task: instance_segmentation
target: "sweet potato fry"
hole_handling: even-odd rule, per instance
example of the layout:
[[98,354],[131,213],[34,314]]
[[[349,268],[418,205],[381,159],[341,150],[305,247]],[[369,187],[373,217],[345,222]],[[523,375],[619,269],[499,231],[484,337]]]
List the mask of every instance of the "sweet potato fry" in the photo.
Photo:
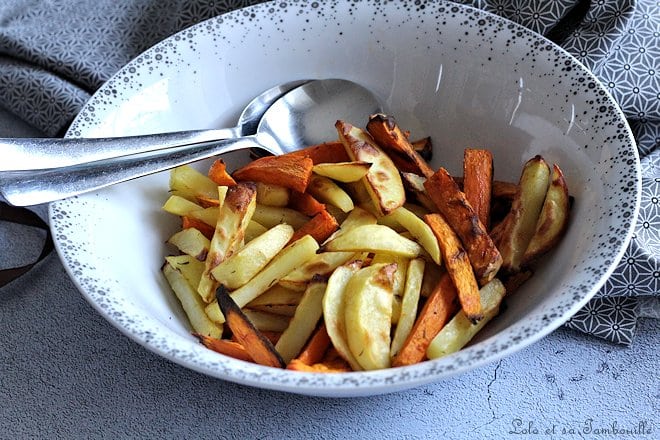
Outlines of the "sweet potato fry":
[[391,116],[379,113],[370,116],[366,129],[373,137],[377,144],[389,151],[393,151],[404,154],[419,172],[428,178],[433,174],[433,170],[428,164],[414,148],[400,129],[396,123],[395,119]]
[[455,301],[457,293],[453,283],[449,275],[445,273],[427,300],[414,325],[408,337],[399,351],[392,361],[392,366],[395,367],[415,364],[421,362],[425,359],[428,346],[433,338],[437,335],[442,328],[456,312],[459,309]]
[[312,236],[318,243],[322,243],[333,233],[339,228],[339,225],[335,218],[325,210],[324,210],[317,214],[294,233],[289,242],[290,243],[299,239],[308,234]]
[[502,256],[472,207],[466,199],[464,194],[450,175],[444,168],[440,168],[437,172],[427,179],[424,185],[430,198],[461,240],[466,250],[478,282],[480,286],[487,284],[496,274],[502,263]]
[[209,225],[202,221],[192,217],[188,216],[182,216],[182,229],[195,228],[201,232],[209,241],[213,237],[215,229],[213,226]]
[[207,348],[222,354],[241,360],[251,362],[255,362],[243,345],[238,342],[230,340],[214,338],[196,333],[193,335],[196,336],[203,345]]
[[285,368],[286,364],[271,342],[257,330],[230,296],[226,288],[221,284],[216,291],[216,297],[220,308],[226,320],[227,325],[240,344],[244,347],[251,358],[258,364],[275,367]]
[[[273,344],[273,345],[276,344],[282,333],[282,332],[277,331],[263,330],[259,330],[261,334]],[[234,334],[231,336],[231,341],[239,343]]]
[[[518,186],[516,183],[504,181],[497,180],[493,180],[491,193],[492,199],[499,199],[511,201],[515,196],[518,191]],[[463,177],[458,176],[453,178],[461,190],[463,190],[464,181]]]
[[306,189],[312,174],[313,161],[308,157],[298,157],[284,155],[280,156],[269,156],[258,159],[233,172],[233,179],[240,181],[251,181],[267,183],[281,186],[302,192]]
[[334,163],[350,161],[350,159],[342,143],[338,141],[331,141],[308,147],[304,149],[286,154],[285,156],[295,158],[298,160],[306,156],[312,160],[314,165],[321,163]]
[[449,225],[440,214],[429,214],[423,218],[431,228],[437,239],[447,271],[453,282],[457,292],[459,300],[466,317],[473,322],[477,322],[482,316],[482,308],[480,300],[479,288],[476,280],[469,260],[458,237]]
[[298,356],[297,359],[307,365],[312,365],[322,361],[326,352],[331,345],[331,341],[325,326],[322,322],[310,338],[306,345]]
[[310,365],[304,363],[298,359],[294,359],[288,364],[287,369],[301,372],[324,373],[333,373],[348,372],[352,371],[349,365],[342,359],[337,358],[330,361],[326,361]]
[[488,231],[490,227],[490,212],[493,174],[493,160],[492,153],[487,150],[466,148],[464,152],[463,173],[464,171],[463,190],[467,200],[473,208],[482,224],[483,224]]
[[228,186],[235,185],[236,181],[232,177],[226,170],[226,165],[222,159],[217,159],[211,166],[208,172],[208,177],[212,180],[218,185],[223,185]]
[[288,207],[298,211],[307,216],[311,217],[326,209],[326,205],[320,202],[308,193],[304,193],[292,191],[290,195]]

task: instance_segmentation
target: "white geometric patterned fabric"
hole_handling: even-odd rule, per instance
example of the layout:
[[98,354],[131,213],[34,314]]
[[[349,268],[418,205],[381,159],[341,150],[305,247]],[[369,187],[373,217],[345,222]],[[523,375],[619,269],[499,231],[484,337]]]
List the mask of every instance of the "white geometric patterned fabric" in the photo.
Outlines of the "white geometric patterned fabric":
[[[637,318],[641,315],[660,317],[660,129],[660,1],[651,0],[455,0],[459,2],[486,10],[523,25],[538,33],[550,36],[560,27],[567,33],[560,44],[592,71],[605,85],[624,111],[635,134],[642,160],[643,182],[642,205],[633,240],[615,271],[595,298],[568,322],[566,326],[619,343],[627,344],[632,341]],[[0,6],[0,106],[51,136],[61,135],[92,93],[127,62],[157,42],[182,29],[225,12],[260,2],[247,0],[125,0],[54,0],[43,2],[28,0],[3,0]],[[571,14],[583,7],[587,9],[586,15],[571,28]]]

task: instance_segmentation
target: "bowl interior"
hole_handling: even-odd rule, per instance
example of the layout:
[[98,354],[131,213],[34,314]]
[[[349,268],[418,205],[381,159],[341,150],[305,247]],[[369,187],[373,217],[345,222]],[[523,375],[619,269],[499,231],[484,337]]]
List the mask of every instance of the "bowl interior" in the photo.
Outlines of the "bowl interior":
[[[539,36],[489,14],[474,9],[441,2],[421,8],[369,1],[320,3],[267,3],[210,20],[166,40],[130,63],[95,94],[73,124],[67,136],[115,136],[175,130],[233,126],[244,104],[273,84],[301,78],[346,78],[372,89],[411,137],[431,136],[434,146],[433,164],[460,176],[464,147],[486,147],[494,153],[495,178],[517,182],[523,163],[537,153],[562,167],[575,200],[569,231],[560,245],[540,262],[533,278],[506,301],[507,309],[484,329],[468,349],[442,359],[407,368],[376,372],[318,376],[249,365],[205,350],[192,338],[183,312],[159,271],[169,250],[164,242],[180,223],[160,209],[167,197],[168,173],[162,173],[51,205],[51,218],[57,248],[74,281],[97,310],[129,336],[165,357],[207,374],[251,385],[317,395],[359,395],[394,391],[454,374],[496,359],[533,342],[563,323],[595,293],[620,257],[639,204],[639,161],[630,131],[611,97],[577,61]],[[246,154],[236,153],[227,158],[231,166],[246,161]]]

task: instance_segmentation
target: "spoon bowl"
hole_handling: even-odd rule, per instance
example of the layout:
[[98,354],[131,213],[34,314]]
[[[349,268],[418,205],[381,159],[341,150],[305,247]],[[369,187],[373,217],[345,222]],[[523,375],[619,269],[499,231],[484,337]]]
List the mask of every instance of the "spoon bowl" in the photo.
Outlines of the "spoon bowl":
[[0,165],[0,173],[6,171],[30,171],[80,165],[91,162],[185,145],[190,145],[224,139],[231,139],[255,134],[259,123],[270,106],[286,93],[308,81],[298,80],[271,87],[250,101],[241,113],[235,127],[219,129],[193,130],[135,136],[104,138],[14,138],[0,139],[0,148],[4,159]]
[[356,83],[340,79],[326,79],[306,82],[286,93],[267,109],[257,128],[256,134],[202,142],[148,151],[75,165],[37,170],[24,170],[0,172],[0,192],[9,203],[16,206],[26,206],[46,203],[100,189],[108,186],[237,150],[249,148],[259,148],[273,154],[282,154],[300,149],[323,141],[337,139],[328,122],[338,119],[357,120],[365,118],[371,114],[382,110],[376,97],[368,90]]

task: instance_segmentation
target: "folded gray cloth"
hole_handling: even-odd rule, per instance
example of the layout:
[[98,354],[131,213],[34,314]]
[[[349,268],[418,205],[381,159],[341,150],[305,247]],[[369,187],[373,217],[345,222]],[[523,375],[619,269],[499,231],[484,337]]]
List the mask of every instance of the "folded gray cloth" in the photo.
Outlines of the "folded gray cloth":
[[[660,27],[660,11],[655,0],[585,1],[581,0],[460,0],[459,2],[489,11],[519,23],[558,42],[599,77],[623,109],[634,131],[643,161],[643,185],[642,208],[637,224],[635,236],[616,270],[595,298],[565,325],[624,345],[631,342],[638,316],[660,316],[660,203]],[[92,93],[121,67],[148,47],[179,30],[221,13],[259,2],[246,0],[228,0],[209,2],[198,0],[137,0],[117,2],[113,0],[55,0],[44,2],[25,0],[4,0],[0,6],[0,106],[51,136],[61,135]]]

